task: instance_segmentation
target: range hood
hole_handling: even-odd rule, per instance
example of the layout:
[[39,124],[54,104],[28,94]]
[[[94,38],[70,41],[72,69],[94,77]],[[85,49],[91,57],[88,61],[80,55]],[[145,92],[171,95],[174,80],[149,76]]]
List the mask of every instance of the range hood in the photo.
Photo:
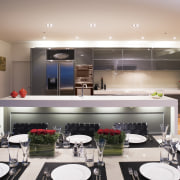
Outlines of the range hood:
[[57,61],[68,60],[72,60],[70,61],[74,60],[74,49],[48,49],[47,52],[47,60],[53,60]]

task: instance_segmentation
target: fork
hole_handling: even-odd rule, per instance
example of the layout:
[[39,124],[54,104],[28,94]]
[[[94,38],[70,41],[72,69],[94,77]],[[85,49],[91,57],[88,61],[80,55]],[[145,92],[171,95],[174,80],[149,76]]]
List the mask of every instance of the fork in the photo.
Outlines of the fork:
[[140,180],[139,177],[138,173],[135,169],[134,171],[134,176],[138,179],[136,180]]
[[129,175],[131,175],[133,180],[135,180],[134,174],[133,173],[133,169],[129,167],[128,169]]

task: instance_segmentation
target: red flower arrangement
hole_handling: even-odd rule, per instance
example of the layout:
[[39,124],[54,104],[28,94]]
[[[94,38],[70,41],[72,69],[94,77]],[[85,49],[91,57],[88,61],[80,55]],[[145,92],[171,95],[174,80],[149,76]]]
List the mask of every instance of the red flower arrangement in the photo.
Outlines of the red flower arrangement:
[[29,138],[31,143],[40,144],[55,143],[59,135],[55,133],[57,132],[54,130],[38,129],[32,129],[29,133]]
[[120,144],[124,141],[125,137],[125,133],[123,131],[112,129],[99,129],[95,134],[95,139],[101,140],[105,139],[107,143],[112,144]]

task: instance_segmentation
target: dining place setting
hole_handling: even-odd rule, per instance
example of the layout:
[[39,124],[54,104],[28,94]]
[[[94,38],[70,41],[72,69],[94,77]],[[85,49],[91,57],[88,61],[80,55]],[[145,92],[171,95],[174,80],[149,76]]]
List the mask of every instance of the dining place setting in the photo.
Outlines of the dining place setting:
[[[93,139],[92,137],[85,135],[78,134],[74,135],[70,135],[70,133],[69,132],[69,136],[65,136],[64,138],[63,145],[62,149],[63,148],[66,150],[71,150],[71,155],[73,159],[77,158],[77,162],[45,162],[37,178],[37,180],[43,179],[46,180],[51,179],[56,180],[60,179],[67,180],[107,180],[105,166],[104,162],[103,165],[99,163],[99,161],[95,162],[95,154],[96,152],[94,148],[84,146],[84,144],[90,143]],[[66,141],[70,142],[68,147]],[[64,142],[65,141],[65,145],[64,147]],[[102,148],[101,151],[103,150]]]
[[[79,132],[72,134],[67,130],[62,133],[62,129],[59,127],[53,127],[53,129],[33,129],[27,134],[22,134],[10,135],[10,133],[5,133],[1,138],[1,149],[9,157],[8,161],[0,161],[0,179],[5,180],[12,180],[23,179],[24,177],[31,178],[26,175],[34,169],[35,173],[32,179],[41,180],[57,180],[61,179],[66,180],[107,180],[109,175],[115,176],[116,174],[110,174],[114,171],[112,167],[116,170],[117,176],[118,178],[118,173],[121,173],[122,178],[126,180],[145,180],[149,179],[178,180],[180,179],[180,142],[178,137],[168,133],[169,125],[162,124],[164,125],[160,125],[161,136],[155,136],[147,134],[141,134],[131,131],[126,131],[120,130],[116,127],[114,125],[112,129],[103,129],[99,128],[94,134],[94,136],[90,136],[87,134],[80,134]],[[37,160],[42,165],[36,166]],[[37,142],[38,146],[34,146]]]
[[[28,134],[23,134],[11,136],[9,132],[5,133],[1,139],[1,148],[5,148],[7,150],[6,153],[7,153],[9,158],[8,161],[0,161],[0,179],[10,180],[14,180],[19,179],[19,178],[28,166],[29,165],[28,158],[29,145]],[[21,157],[19,157],[19,151],[22,151],[23,156]]]
[[[180,159],[180,140],[176,137],[171,134],[167,136],[169,125],[161,124],[160,125],[162,137],[157,139],[157,142],[159,142],[159,161],[138,161],[134,162],[134,161],[123,162],[119,162],[119,163],[124,179],[129,180],[145,180],[150,179],[157,180],[155,179],[172,180],[179,180],[180,178],[180,165],[179,167]],[[144,136],[140,141],[136,140],[135,139],[136,143],[142,143],[147,140]],[[135,135],[133,135],[131,133],[130,137]]]

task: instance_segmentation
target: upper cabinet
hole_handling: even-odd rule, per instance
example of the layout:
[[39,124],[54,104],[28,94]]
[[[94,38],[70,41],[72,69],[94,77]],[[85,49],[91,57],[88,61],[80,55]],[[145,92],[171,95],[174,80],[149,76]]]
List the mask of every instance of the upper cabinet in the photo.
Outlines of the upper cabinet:
[[122,70],[122,49],[118,48],[95,48],[94,50],[93,48],[93,52],[94,68],[96,70]]
[[156,49],[152,49],[152,59],[153,69],[156,70],[180,70],[180,49],[176,48],[154,48]]
[[78,48],[76,49],[75,50],[75,56],[76,64],[87,64],[91,65],[93,64],[92,57],[92,48]]
[[122,54],[123,60],[123,70],[151,70],[152,66],[151,55],[151,49],[149,48],[123,48],[123,56]]
[[97,70],[180,70],[180,49],[174,48],[95,48],[94,50],[93,48],[94,69]]

